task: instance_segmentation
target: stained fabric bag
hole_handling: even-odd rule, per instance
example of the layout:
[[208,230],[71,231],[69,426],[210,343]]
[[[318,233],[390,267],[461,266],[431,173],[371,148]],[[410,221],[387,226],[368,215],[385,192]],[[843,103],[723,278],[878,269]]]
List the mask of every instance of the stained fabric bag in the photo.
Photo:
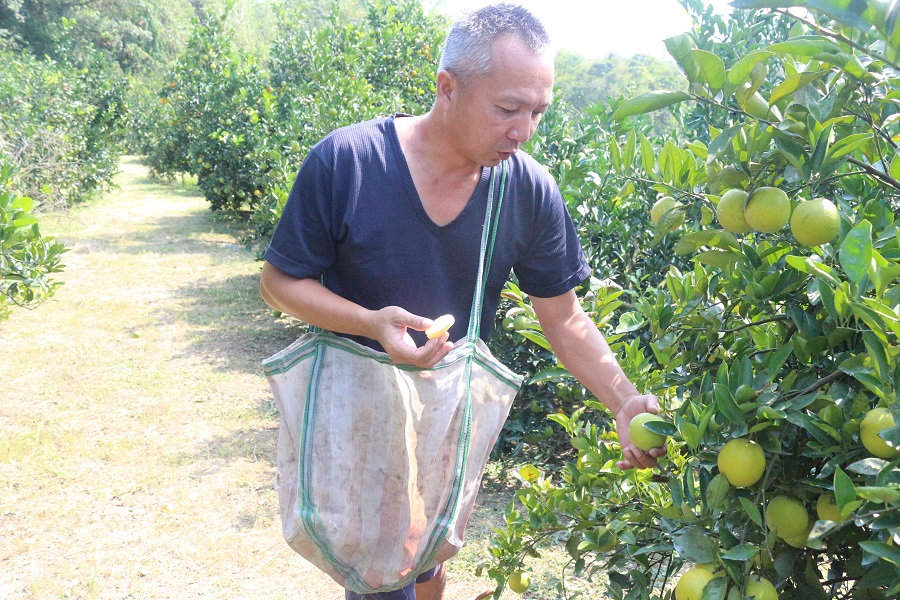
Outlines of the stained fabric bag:
[[[481,248],[481,259],[467,334],[440,363],[429,369],[394,364],[387,355],[331,333],[314,330],[262,363],[281,414],[277,454],[279,503],[284,537],[291,547],[345,588],[361,594],[396,590],[413,582],[418,574],[452,557],[459,551],[490,452],[499,435],[522,380],[494,357],[479,337],[484,292],[506,180],[506,164],[492,170]],[[498,198],[494,209],[496,171],[501,170]]]

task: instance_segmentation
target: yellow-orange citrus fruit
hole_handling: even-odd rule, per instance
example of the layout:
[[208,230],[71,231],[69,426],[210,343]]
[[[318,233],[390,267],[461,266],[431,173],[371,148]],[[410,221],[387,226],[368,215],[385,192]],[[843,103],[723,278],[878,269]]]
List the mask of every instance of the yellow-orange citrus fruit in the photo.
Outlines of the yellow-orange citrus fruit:
[[716,213],[717,218],[723,229],[733,233],[746,233],[752,230],[747,222],[744,213],[744,209],[748,194],[744,191],[739,189],[730,189],[723,194],[717,206]]
[[774,233],[781,229],[787,224],[791,214],[791,207],[789,199],[784,191],[775,187],[760,187],[753,191],[747,199],[744,215],[748,224],[752,229],[765,233]]
[[766,509],[766,520],[768,528],[781,538],[795,538],[805,531],[809,520],[809,516],[805,507],[799,500],[786,496],[776,496],[769,503]]
[[448,331],[453,325],[456,319],[450,314],[445,314],[432,321],[432,325],[425,331],[426,336],[431,339],[439,337]]
[[878,434],[882,430],[894,427],[895,423],[892,413],[887,408],[875,408],[868,412],[860,424],[860,437],[863,444],[870,453],[877,457],[885,459],[892,459],[900,455],[900,449],[889,446],[885,440],[881,438]]
[[726,443],[718,455],[717,464],[720,472],[728,481],[732,485],[736,487],[747,487],[754,484],[762,477],[766,464],[765,454],[761,447],[754,442],[743,438],[737,438]]
[[795,239],[800,243],[806,246],[815,246],[833,241],[838,235],[840,228],[840,216],[837,208],[830,200],[823,198],[816,198],[799,204],[794,210],[790,220],[790,228]]
[[702,600],[703,591],[707,584],[714,576],[711,572],[701,568],[694,568],[685,572],[677,582],[675,588],[675,594],[676,600]]

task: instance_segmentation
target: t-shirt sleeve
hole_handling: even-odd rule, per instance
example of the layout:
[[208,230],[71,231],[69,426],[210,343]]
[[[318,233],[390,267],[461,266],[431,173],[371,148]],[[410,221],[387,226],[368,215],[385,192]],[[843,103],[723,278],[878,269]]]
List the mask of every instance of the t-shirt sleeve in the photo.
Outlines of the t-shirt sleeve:
[[335,238],[334,234],[335,208],[332,204],[332,173],[315,149],[304,160],[293,185],[281,217],[277,225],[264,259],[282,271],[295,277],[318,279],[335,261]]
[[578,285],[590,276],[591,269],[587,262],[573,222],[569,214],[564,201],[555,183],[550,179],[548,183],[541,185],[540,201],[535,205],[536,215],[533,221],[533,232],[525,255],[514,267],[519,286],[525,293],[538,297],[549,298],[564,294]]

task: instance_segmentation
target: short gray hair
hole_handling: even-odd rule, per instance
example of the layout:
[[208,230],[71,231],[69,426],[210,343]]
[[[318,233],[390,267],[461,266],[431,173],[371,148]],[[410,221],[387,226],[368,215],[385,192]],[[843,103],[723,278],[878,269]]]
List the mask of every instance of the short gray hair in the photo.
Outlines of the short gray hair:
[[547,51],[550,46],[550,38],[543,24],[529,11],[521,6],[505,3],[498,3],[481,8],[464,16],[455,22],[448,36],[440,59],[439,70],[449,71],[465,84],[473,78],[489,73],[491,68],[491,45],[494,40],[504,35],[511,35],[522,41],[535,53]]

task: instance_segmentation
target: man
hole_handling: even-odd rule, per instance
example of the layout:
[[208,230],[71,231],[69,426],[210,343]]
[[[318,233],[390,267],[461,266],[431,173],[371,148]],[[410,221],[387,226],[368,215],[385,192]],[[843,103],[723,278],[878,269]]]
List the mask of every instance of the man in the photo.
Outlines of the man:
[[[489,336],[503,285],[512,269],[522,290],[528,293],[543,330],[560,361],[615,414],[624,457],[621,467],[653,467],[664,449],[644,453],[633,446],[628,433],[629,422],[638,413],[659,411],[656,398],[641,394],[625,376],[600,332],[582,309],[572,289],[591,274],[561,195],[547,171],[518,149],[534,132],[552,97],[554,58],[544,26],[524,8],[502,3],[480,9],[453,25],[438,68],[436,101],[427,115],[395,116],[336,130],[313,148],[301,168],[266,257],[260,289],[268,305],[308,323],[383,350],[395,361],[427,368],[439,362],[465,333],[473,296],[490,169],[508,161],[509,175],[490,271],[481,326],[482,338]],[[366,598],[435,600],[443,597],[443,565],[414,587]],[[422,334],[437,316],[452,313],[457,321],[449,333],[427,341]],[[347,599],[360,597],[348,591]]]

